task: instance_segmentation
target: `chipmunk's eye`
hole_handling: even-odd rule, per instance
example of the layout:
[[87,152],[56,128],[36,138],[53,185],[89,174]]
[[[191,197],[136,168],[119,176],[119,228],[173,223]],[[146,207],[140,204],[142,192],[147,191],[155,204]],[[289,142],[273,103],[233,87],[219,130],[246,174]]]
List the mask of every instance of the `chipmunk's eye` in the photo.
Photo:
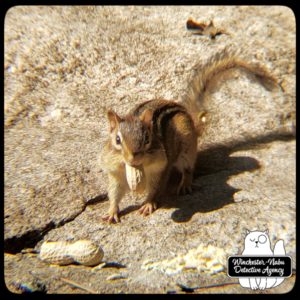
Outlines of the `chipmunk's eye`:
[[117,145],[121,144],[121,140],[118,134],[116,137],[116,144],[119,144]]

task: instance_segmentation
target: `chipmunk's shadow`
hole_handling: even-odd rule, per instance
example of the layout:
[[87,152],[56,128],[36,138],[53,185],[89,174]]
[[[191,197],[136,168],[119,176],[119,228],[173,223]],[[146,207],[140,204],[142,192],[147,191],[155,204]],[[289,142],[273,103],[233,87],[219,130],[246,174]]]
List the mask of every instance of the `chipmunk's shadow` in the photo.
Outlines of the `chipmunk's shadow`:
[[260,163],[254,158],[248,156],[240,157],[229,157],[234,151],[250,149],[276,140],[289,140],[294,139],[293,133],[272,133],[267,135],[263,135],[255,138],[234,142],[230,147],[221,145],[215,145],[208,149],[198,153],[194,177],[193,191],[191,195],[181,196],[170,196],[165,199],[161,205],[165,208],[178,208],[172,213],[171,218],[176,222],[186,222],[190,220],[195,213],[200,212],[204,213],[219,209],[228,204],[234,203],[234,194],[241,189],[231,187],[227,182],[231,176],[240,174],[246,171],[254,171],[260,168]]

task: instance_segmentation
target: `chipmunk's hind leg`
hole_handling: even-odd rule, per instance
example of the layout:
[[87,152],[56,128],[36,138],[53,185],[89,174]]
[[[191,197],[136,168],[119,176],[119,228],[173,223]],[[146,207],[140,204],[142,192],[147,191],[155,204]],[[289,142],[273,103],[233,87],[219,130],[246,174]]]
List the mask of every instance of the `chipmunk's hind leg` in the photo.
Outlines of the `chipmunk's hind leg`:
[[192,185],[193,174],[193,170],[189,168],[185,169],[181,172],[181,180],[177,188],[177,195],[181,195],[190,194],[192,193],[192,189],[191,185]]
[[178,141],[177,141],[180,145],[180,152],[176,161],[174,165],[181,174],[181,180],[178,186],[177,190],[177,194],[184,194],[193,192],[191,186],[193,178],[193,172],[197,154],[197,134],[192,120],[190,116],[185,114],[181,114],[176,116],[177,120],[175,120],[177,137],[178,137]]

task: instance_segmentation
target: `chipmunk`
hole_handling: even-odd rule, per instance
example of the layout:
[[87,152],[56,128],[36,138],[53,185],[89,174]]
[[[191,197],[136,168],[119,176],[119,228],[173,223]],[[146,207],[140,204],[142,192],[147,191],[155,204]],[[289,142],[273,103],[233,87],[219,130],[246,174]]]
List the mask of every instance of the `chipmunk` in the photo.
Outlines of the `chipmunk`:
[[202,134],[206,120],[206,111],[202,107],[209,84],[215,81],[217,76],[227,70],[238,68],[243,69],[254,74],[267,83],[276,84],[276,79],[262,66],[245,62],[237,57],[236,53],[225,49],[210,59],[207,64],[198,69],[181,103],[161,99],[149,100],[139,104],[125,116],[121,117],[111,109],[107,112],[110,128],[109,136],[101,155],[103,169],[108,176],[108,194],[110,205],[108,213],[103,219],[110,223],[119,222],[119,203],[125,193],[130,190],[126,177],[126,165],[142,170],[143,174],[140,186],[145,195],[145,201],[139,212],[145,216],[151,214],[157,207],[158,200],[166,189],[171,172],[175,169],[181,176],[177,189],[177,194],[190,193],[197,152],[197,140]]

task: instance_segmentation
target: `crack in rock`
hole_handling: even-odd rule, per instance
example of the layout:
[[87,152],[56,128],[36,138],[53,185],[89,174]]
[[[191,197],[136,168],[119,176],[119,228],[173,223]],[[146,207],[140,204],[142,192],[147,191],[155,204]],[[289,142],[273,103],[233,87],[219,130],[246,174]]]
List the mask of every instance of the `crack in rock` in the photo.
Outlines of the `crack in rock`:
[[52,221],[44,226],[44,227],[40,229],[36,229],[28,231],[26,233],[19,236],[15,236],[11,238],[4,239],[4,252],[11,254],[16,254],[20,252],[26,248],[34,248],[38,242],[42,240],[45,235],[51,230],[56,229],[63,226],[68,223],[75,220],[77,217],[83,213],[88,205],[97,203],[104,200],[106,198],[106,194],[102,194],[90,199],[85,202],[83,208],[79,212],[68,218],[64,220],[57,222]]

